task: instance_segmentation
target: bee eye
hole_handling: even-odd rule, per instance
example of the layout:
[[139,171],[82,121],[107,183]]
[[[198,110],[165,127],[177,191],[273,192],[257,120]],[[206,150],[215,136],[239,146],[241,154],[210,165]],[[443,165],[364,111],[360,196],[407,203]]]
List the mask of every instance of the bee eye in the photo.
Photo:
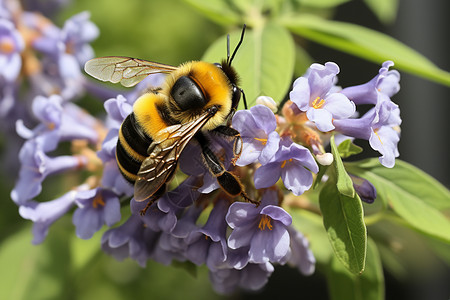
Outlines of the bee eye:
[[232,108],[236,108],[238,106],[241,96],[241,92],[239,88],[234,85],[233,84],[232,91]]
[[203,107],[207,102],[205,97],[201,89],[194,80],[187,76],[182,76],[176,81],[171,90],[171,95],[180,108],[183,110],[199,108]]

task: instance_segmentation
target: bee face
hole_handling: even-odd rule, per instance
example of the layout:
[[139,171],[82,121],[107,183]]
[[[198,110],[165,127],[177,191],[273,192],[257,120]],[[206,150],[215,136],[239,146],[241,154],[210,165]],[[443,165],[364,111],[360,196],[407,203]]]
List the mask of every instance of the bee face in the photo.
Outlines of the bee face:
[[183,123],[187,122],[197,117],[212,106],[216,106],[218,110],[215,116],[210,119],[204,126],[203,129],[210,130],[224,123],[227,119],[232,108],[233,88],[233,84],[223,70],[214,64],[198,61],[193,61],[181,65],[178,70],[172,74],[167,82],[165,91],[168,92],[169,104],[168,104],[171,117]]

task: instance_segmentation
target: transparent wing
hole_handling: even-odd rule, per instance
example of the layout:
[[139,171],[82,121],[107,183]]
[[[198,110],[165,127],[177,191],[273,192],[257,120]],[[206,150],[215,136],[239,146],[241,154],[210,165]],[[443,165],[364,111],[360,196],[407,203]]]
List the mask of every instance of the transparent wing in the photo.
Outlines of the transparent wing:
[[176,67],[168,65],[129,57],[111,56],[107,57],[102,57],[89,60],[85,65],[85,72],[97,79],[114,83],[120,82],[123,86],[130,87],[135,85],[151,74],[158,73],[169,73],[177,69]]
[[192,138],[213,115],[208,112],[206,112],[198,118],[188,123],[170,126],[160,131],[154,139],[148,150],[150,156],[144,160],[137,175],[138,177],[134,186],[134,199],[139,202],[149,199],[162,185],[170,180],[176,169],[178,160],[181,153],[185,147]]

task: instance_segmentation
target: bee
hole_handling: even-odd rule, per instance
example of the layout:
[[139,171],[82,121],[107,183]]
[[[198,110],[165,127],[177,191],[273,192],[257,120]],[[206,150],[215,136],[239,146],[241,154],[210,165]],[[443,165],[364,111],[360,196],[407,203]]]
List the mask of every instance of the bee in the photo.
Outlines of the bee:
[[231,127],[231,120],[243,94],[245,108],[247,108],[245,97],[242,89],[238,87],[238,76],[231,64],[236,53],[243,41],[245,24],[239,41],[230,57],[229,35],[227,42],[227,58],[220,63],[214,64],[202,61],[192,61],[184,63],[177,67],[134,58],[114,56],[95,58],[85,64],[85,72],[101,81],[118,82],[127,87],[132,87],[151,74],[160,73],[168,74],[161,89],[145,93],[137,99],[133,106],[133,111],[125,119],[120,127],[116,153],[118,167],[124,178],[134,186],[134,199],[139,202],[148,201],[147,205],[140,213],[144,215],[151,204],[163,195],[175,173],[180,155],[187,144],[192,140],[196,140],[201,147],[203,160],[212,175],[216,177],[219,184],[224,191],[231,196],[241,196],[248,201],[254,203],[247,195],[238,177],[226,170],[223,164],[210,148],[210,141],[205,133],[211,131],[234,141],[233,148],[234,155],[233,162],[237,160],[242,150],[242,142],[239,132]]

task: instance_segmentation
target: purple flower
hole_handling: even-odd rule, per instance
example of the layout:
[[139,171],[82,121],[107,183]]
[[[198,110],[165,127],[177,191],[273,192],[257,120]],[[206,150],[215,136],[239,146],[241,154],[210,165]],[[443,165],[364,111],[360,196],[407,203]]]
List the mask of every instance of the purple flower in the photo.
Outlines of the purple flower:
[[135,215],[131,215],[125,223],[118,227],[110,229],[103,234],[101,242],[102,250],[116,258],[118,260],[122,260],[129,257],[135,260],[144,268],[151,254],[151,243],[159,238],[159,234],[147,228],[140,218]]
[[[169,233],[174,229],[177,223],[177,215],[185,208],[191,205],[196,200],[199,195],[197,191],[193,189],[192,184],[197,178],[189,177],[175,189],[165,194],[150,206],[146,213],[146,215],[141,217],[145,224],[154,231],[161,231]],[[136,202],[133,197],[130,203],[131,210],[133,214],[139,215],[141,210],[145,208],[148,202]]]
[[[384,101],[380,101],[379,105],[369,110],[365,115],[358,119],[335,120],[336,130],[346,135],[368,140],[371,147],[382,155],[379,159],[382,165],[390,168],[395,165],[395,158],[399,156],[398,148],[397,147],[400,137],[400,127],[401,121],[399,108],[391,101],[386,100]],[[379,93],[379,97],[388,97],[380,93]]]
[[309,150],[306,148],[293,142],[289,139],[283,139],[281,143],[278,151],[272,159],[267,164],[262,166],[255,171],[254,181],[256,188],[265,188],[274,185],[278,180],[281,177],[285,187],[292,191],[295,195],[300,195],[311,187],[313,180],[311,172],[318,173],[318,166]]
[[3,77],[6,81],[4,84],[10,83],[16,80],[19,74],[22,64],[22,60],[20,54],[23,50],[25,46],[22,38],[19,32],[15,28],[13,23],[9,21],[4,19],[0,19],[0,78]]
[[239,131],[243,142],[243,148],[242,153],[236,164],[240,166],[244,166],[252,163],[258,161],[263,165],[265,164],[274,156],[278,149],[280,138],[279,134],[275,130],[277,125],[275,116],[271,110],[267,107],[262,105],[257,105],[250,108],[250,110],[241,110],[236,112],[233,118],[232,123],[234,128]]
[[215,270],[225,263],[227,256],[227,236],[226,238],[227,224],[225,219],[228,209],[228,201],[224,199],[219,199],[215,204],[211,212],[205,225],[200,228],[195,229],[189,234],[188,241],[189,245],[186,251],[186,256],[189,260],[198,265],[205,263],[210,270]]
[[241,288],[245,290],[256,291],[262,288],[267,283],[270,276],[273,273],[274,269],[273,265],[268,262],[260,264],[254,264],[252,263],[247,265],[242,269],[218,269],[210,272],[209,277],[215,291],[221,294],[229,294],[233,292],[238,288]]
[[63,52],[71,54],[75,57],[79,65],[84,65],[85,62],[94,56],[94,52],[89,43],[96,39],[99,35],[99,31],[96,25],[89,21],[90,13],[85,11],[73,16],[66,21],[61,31],[61,39],[65,47],[64,46]]
[[290,265],[296,267],[302,274],[306,275],[310,275],[314,273],[316,260],[313,254],[309,248],[309,241],[300,232],[295,230],[291,225],[287,228],[289,233],[291,242],[290,251],[287,262]]
[[105,224],[110,227],[119,221],[121,217],[120,210],[120,204],[119,199],[115,193],[106,189],[100,188],[96,188],[91,190],[83,191],[78,192],[75,202],[78,206],[73,215],[73,223],[76,227],[76,232],[77,236],[83,239],[89,239]]
[[76,169],[81,167],[87,163],[86,157],[78,156],[60,156],[53,158],[47,156],[43,151],[38,143],[34,140],[30,140],[25,143],[20,151],[19,156],[21,166],[18,180],[14,188],[11,193],[11,197],[16,204],[21,205],[40,194],[42,187],[42,183],[48,176],[70,170]]
[[388,70],[395,64],[391,61],[385,61],[379,71],[379,73],[371,80],[367,83],[355,86],[348,87],[344,89],[340,92],[349,98],[349,99],[357,104],[372,104],[376,105],[378,102],[378,93],[382,93],[390,97],[396,94],[400,89],[399,81],[400,79],[400,75],[398,71],[394,70]]
[[34,115],[41,123],[31,130],[25,127],[19,119],[16,125],[18,134],[25,139],[36,139],[46,153],[55,149],[60,141],[64,141],[78,139],[84,139],[96,143],[98,139],[98,134],[95,130],[98,121],[74,104],[68,102],[64,103],[62,98],[58,95],[53,95],[48,98],[38,96],[34,99],[32,107]]
[[121,124],[125,119],[132,111],[132,104],[128,97],[127,98],[119,94],[116,98],[109,99],[104,103],[104,107],[108,115],[108,123],[110,128],[119,129]]
[[248,254],[250,263],[278,262],[284,259],[289,250],[290,240],[287,228],[292,222],[291,216],[283,209],[277,205],[277,193],[273,190],[267,190],[262,198],[261,203],[257,208],[254,204],[240,202],[236,202],[231,205],[225,219],[233,231],[228,239],[228,246],[232,249],[237,249],[243,247],[249,247]]
[[70,210],[74,204],[77,191],[70,191],[59,198],[51,201],[43,202],[30,201],[19,207],[19,213],[22,218],[30,220],[34,222],[33,227],[33,244],[38,244],[43,242],[48,233],[49,227],[57,220]]
[[333,120],[338,119],[347,119],[355,113],[355,104],[341,93],[334,92],[334,84],[336,75],[340,72],[337,64],[328,61],[325,65],[316,64],[312,64],[305,77],[300,77],[293,83],[293,90],[289,93],[290,98],[298,107],[302,111],[306,112],[307,118],[314,123],[320,131],[327,132],[334,129]]
[[367,203],[373,203],[377,196],[377,192],[376,189],[371,182],[365,179],[355,175],[351,174],[349,174],[352,180],[353,184],[354,187],[358,195],[360,196],[361,200]]

